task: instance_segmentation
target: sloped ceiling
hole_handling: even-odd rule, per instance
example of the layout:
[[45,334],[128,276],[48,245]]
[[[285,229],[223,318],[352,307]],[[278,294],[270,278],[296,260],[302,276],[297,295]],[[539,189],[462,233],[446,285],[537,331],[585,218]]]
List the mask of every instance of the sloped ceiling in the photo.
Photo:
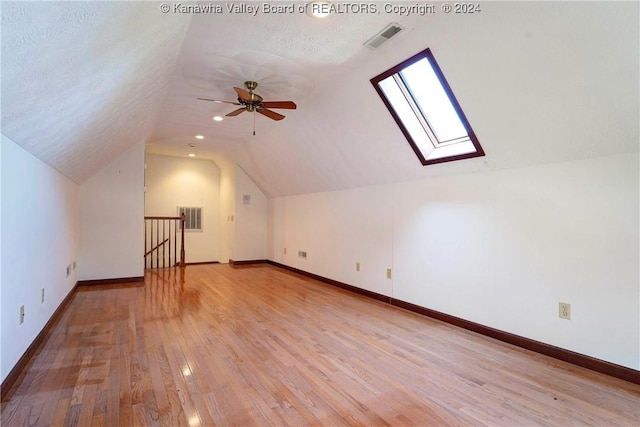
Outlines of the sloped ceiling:
[[2,99],[2,133],[31,153],[78,183],[86,180],[133,144],[147,137],[153,132],[159,109],[170,86],[170,80],[191,16],[154,14],[145,2],[4,2],[0,4],[2,15]]
[[[182,13],[172,5],[168,14],[160,12],[160,3],[2,3],[2,133],[80,183],[133,143],[147,137],[148,152],[184,156],[192,150],[201,158],[230,159],[238,163],[269,196],[291,195],[396,182],[447,174],[469,173],[639,151],[639,4],[635,2],[482,2],[479,14],[444,14],[437,2],[433,14],[404,16],[385,12],[384,2],[372,2],[379,13],[342,13],[318,20],[296,10],[304,2],[294,2],[294,13],[264,13],[263,2],[243,2],[258,8],[258,14],[231,12],[226,7],[233,2],[201,2],[223,7],[220,13]],[[486,152],[486,157],[422,167],[370,84],[370,78],[430,46]],[[216,124],[210,117],[230,112],[235,106],[197,101],[197,97],[235,100],[233,86],[241,87],[248,78],[259,82],[257,92],[267,100],[295,100],[298,110],[281,110],[288,118],[277,123],[257,114],[253,136],[254,116],[248,112]],[[362,44],[392,21],[407,29],[378,49],[369,49]],[[201,142],[194,139],[196,133],[206,136]]]

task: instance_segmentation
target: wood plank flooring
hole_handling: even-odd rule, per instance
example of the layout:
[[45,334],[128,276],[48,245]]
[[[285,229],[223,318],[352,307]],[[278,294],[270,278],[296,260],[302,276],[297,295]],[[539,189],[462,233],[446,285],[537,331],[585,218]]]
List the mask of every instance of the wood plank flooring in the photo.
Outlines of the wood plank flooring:
[[227,265],[199,265],[180,268],[147,272],[145,286],[115,286],[81,288],[12,390],[2,397],[1,421],[3,426],[215,426],[333,426],[550,425],[640,426],[640,386],[552,359],[491,339],[267,265],[233,268]]

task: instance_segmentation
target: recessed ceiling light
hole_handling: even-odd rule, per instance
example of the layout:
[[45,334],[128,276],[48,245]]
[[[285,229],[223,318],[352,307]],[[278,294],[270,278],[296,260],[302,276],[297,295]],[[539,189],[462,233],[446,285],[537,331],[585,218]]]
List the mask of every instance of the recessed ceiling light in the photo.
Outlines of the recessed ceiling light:
[[195,157],[195,154],[193,153],[189,153],[188,156],[191,157]]
[[307,8],[308,6],[308,14],[313,17],[318,18],[324,18],[330,15],[330,2],[326,1],[318,0],[320,1],[315,1],[308,3]]
[[204,136],[202,135],[195,135],[195,138],[200,140],[204,139]]
[[212,120],[217,121],[218,121],[218,122],[223,120],[223,117],[219,116],[214,116],[213,115]]

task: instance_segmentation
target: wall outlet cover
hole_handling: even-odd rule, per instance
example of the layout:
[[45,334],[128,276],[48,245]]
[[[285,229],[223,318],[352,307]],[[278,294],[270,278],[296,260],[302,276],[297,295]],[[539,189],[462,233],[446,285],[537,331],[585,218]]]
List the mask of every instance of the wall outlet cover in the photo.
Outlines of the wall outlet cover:
[[565,303],[561,302],[559,304],[559,317],[562,319],[570,320],[571,316],[571,307],[569,303]]

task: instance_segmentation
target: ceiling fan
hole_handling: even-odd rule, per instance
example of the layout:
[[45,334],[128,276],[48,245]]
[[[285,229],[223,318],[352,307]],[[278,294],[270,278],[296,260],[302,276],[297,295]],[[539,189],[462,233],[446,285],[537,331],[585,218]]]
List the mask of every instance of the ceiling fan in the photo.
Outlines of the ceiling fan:
[[206,98],[196,98],[199,100],[210,101],[220,103],[225,103],[243,106],[225,115],[229,117],[237,116],[245,111],[250,112],[256,112],[276,121],[283,120],[285,116],[271,110],[271,108],[282,109],[296,109],[297,107],[295,103],[291,101],[264,101],[260,95],[254,93],[253,91],[259,84],[254,81],[246,81],[245,85],[248,90],[236,87],[233,88],[238,95],[237,102],[210,99]]

